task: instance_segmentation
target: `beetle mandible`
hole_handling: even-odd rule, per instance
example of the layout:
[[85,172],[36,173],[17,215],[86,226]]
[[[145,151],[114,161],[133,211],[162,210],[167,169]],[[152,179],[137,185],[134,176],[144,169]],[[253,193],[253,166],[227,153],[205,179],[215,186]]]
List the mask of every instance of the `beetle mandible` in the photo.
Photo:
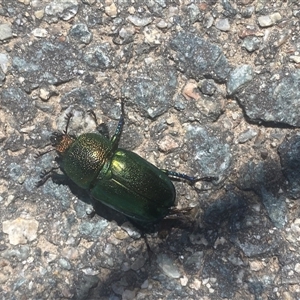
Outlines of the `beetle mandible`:
[[[155,223],[162,219],[169,214],[171,209],[175,204],[176,193],[171,178],[180,178],[188,181],[192,183],[202,180],[207,181],[212,181],[215,177],[208,177],[198,178],[179,173],[158,168],[135,153],[118,147],[124,124],[124,98],[121,99],[121,115],[115,133],[109,140],[108,131],[102,132],[97,125],[98,133],[85,133],[77,137],[68,133],[68,127],[72,114],[68,114],[66,118],[67,122],[64,132],[54,132],[50,138],[51,143],[61,160],[60,166],[66,175],[79,187],[87,190],[94,201],[99,201],[111,208],[123,214],[133,221],[144,224]],[[53,167],[50,171],[42,173],[38,186],[44,184],[52,175],[57,167]],[[40,156],[50,151],[37,154]],[[93,114],[96,124],[97,122],[95,115]]]

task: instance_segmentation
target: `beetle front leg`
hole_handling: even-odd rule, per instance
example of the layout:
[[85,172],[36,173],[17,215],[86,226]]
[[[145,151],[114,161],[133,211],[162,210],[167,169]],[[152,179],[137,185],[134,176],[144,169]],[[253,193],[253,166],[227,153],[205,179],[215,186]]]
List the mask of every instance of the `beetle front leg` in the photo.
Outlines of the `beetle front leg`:
[[[46,154],[55,150],[55,148],[53,148],[51,149],[45,150],[44,152],[38,151],[38,152],[34,154],[34,158],[36,159]],[[50,146],[52,145],[50,144],[49,144],[44,147]]]
[[218,180],[218,177],[210,176],[198,178],[196,177],[189,176],[185,174],[176,172],[163,169],[160,170],[166,174],[166,175],[170,177],[183,179],[188,181],[193,184],[196,182],[201,181],[205,181],[210,182],[214,180]]
[[88,112],[92,117],[93,118],[96,125],[96,130],[102,135],[108,139],[109,139],[109,133],[108,126],[104,123],[98,124],[98,121],[96,115],[93,110],[88,110]]
[[58,174],[54,171],[60,168],[58,167],[53,167],[48,171],[44,170],[41,174],[40,177],[41,179],[36,183],[36,187],[39,187],[43,185],[48,179],[53,177],[54,174]]
[[66,117],[65,115],[66,125],[65,130],[63,132],[66,136],[68,133],[69,126],[71,118],[73,117],[73,113],[67,113]]
[[103,123],[102,123],[98,125],[97,126],[96,128],[99,133],[108,139],[109,139],[109,130],[107,124]]

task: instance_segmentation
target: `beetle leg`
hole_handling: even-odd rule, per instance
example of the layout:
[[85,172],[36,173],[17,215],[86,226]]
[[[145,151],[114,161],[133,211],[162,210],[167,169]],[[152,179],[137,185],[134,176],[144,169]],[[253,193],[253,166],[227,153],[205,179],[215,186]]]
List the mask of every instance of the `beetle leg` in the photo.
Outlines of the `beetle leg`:
[[98,124],[98,122],[95,112],[92,110],[88,110],[87,112],[91,115],[94,120],[94,121],[96,125],[96,130],[102,135],[108,139],[109,139],[109,131],[108,126],[104,123]]
[[39,187],[43,185],[47,180],[53,176],[53,174],[55,174],[57,173],[53,171],[59,169],[59,167],[52,167],[49,171],[43,170],[40,176],[41,179],[36,183],[36,187]]
[[65,130],[62,132],[65,134],[67,134],[70,121],[70,120],[73,116],[73,114],[71,113],[67,113],[66,117],[65,118],[65,119],[67,122]]
[[112,145],[112,149],[113,151],[117,149],[121,136],[124,124],[125,123],[124,118],[125,113],[124,112],[124,98],[121,98],[121,115],[116,129],[115,133],[112,137],[111,139]]
[[[50,152],[55,150],[55,148],[50,149],[43,151],[45,152],[37,151],[38,152],[34,154],[34,158],[36,159]],[[44,147],[46,147],[52,145],[50,144],[49,144]]]
[[87,110],[88,114],[93,118],[96,125],[97,126],[98,125],[98,121],[95,113],[92,109],[88,109],[90,110]]
[[176,172],[163,169],[160,170],[165,173],[167,176],[171,177],[184,179],[192,183],[193,184],[198,181],[205,181],[210,182],[218,179],[218,177],[210,176],[200,178],[189,176],[185,174]]
[[103,123],[102,123],[98,125],[97,126],[96,128],[99,133],[108,139],[109,139],[109,130],[107,124]]
[[142,233],[142,237],[144,240],[147,248],[148,258],[151,264],[151,260],[152,262],[154,257],[155,259],[155,254],[153,250],[151,248],[149,244],[148,238],[146,233]]
[[205,181],[210,182],[214,180],[219,180],[219,177],[217,176],[207,176],[199,178],[195,177],[190,177],[193,179],[192,182],[193,183],[200,181]]

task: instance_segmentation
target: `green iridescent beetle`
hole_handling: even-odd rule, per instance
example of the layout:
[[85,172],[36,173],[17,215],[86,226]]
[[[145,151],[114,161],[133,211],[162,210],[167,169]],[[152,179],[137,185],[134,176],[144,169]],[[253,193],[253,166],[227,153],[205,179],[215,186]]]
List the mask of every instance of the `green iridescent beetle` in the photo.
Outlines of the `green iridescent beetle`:
[[[72,135],[68,134],[68,127],[72,114],[67,115],[67,122],[66,129],[62,132],[54,132],[50,138],[51,144],[56,149],[61,161],[61,167],[66,175],[77,185],[82,188],[88,190],[90,195],[94,201],[99,201],[109,207],[125,215],[133,221],[144,224],[149,223],[155,223],[169,214],[170,210],[175,204],[176,192],[170,177],[177,178],[181,178],[193,183],[200,180],[211,181],[215,177],[196,178],[183,174],[158,168],[133,152],[118,147],[124,123],[124,99],[121,100],[121,115],[114,135],[109,140],[108,129],[106,133],[99,129],[99,133],[86,133],[76,137]],[[42,173],[41,179],[37,185],[42,185],[46,180],[52,176],[53,170],[58,168],[52,168],[50,171]],[[43,152],[38,154],[40,156],[50,151]]]

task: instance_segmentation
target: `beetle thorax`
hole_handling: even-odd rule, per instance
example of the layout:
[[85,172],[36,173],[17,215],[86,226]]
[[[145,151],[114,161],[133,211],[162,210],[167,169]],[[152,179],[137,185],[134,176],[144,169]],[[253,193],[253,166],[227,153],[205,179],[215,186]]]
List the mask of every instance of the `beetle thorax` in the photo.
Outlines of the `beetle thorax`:
[[61,154],[63,155],[67,150],[73,144],[74,140],[75,139],[70,136],[71,135],[65,134],[61,136],[61,140],[55,147],[56,151]]
[[87,133],[81,135],[73,140],[71,140],[71,146],[69,141],[65,142],[69,147],[62,155],[62,166],[64,170],[68,177],[72,179],[77,185],[88,190],[91,186],[92,182],[96,179],[106,162],[109,163],[111,155],[111,142],[100,134],[92,133]]

